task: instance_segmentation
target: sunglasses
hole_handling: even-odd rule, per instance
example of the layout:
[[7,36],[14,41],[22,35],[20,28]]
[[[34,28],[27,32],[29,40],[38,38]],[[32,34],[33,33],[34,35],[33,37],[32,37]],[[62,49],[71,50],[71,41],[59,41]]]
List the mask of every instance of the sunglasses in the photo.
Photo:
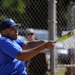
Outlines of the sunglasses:
[[29,33],[26,35],[34,35],[34,33]]

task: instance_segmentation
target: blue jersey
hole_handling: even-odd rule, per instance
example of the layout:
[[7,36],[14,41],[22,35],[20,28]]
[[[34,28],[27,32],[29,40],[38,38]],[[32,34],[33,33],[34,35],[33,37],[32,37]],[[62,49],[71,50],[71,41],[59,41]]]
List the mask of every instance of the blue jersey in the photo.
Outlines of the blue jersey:
[[27,75],[26,71],[25,70],[26,67],[24,62],[21,61],[15,58],[18,54],[21,50],[22,52],[22,48],[21,48],[24,42],[20,40],[10,40],[10,39],[5,37],[1,37],[0,40],[0,75]]

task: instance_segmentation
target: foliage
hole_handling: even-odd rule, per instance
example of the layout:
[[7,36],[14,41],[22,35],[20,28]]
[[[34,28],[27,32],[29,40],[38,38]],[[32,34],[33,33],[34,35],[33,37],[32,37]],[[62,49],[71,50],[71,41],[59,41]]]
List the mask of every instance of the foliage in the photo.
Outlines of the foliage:
[[[33,26],[31,27],[36,28],[42,29],[40,28],[42,24],[43,27],[41,28],[46,29],[47,29],[48,25],[47,20],[48,22],[48,8],[47,10],[48,6],[48,0],[43,0],[45,1],[41,0],[0,0],[0,20],[1,20],[7,17],[10,17],[19,22],[23,25],[25,24],[29,25],[27,26],[29,27]],[[65,25],[66,26],[67,21],[66,23],[67,17],[67,6],[69,5],[70,1],[75,1],[73,0],[56,0],[58,1],[57,6],[57,17],[58,25],[57,23],[60,32],[59,33],[64,29],[65,31],[64,26]],[[60,24],[62,27],[62,29],[60,28],[59,27]]]
[[12,13],[13,12],[16,11],[16,12],[21,13],[25,12],[24,11],[25,3],[24,5],[23,0],[14,0],[16,1],[12,0],[10,0],[6,1],[8,0],[3,0],[3,4],[2,5],[4,9],[5,7],[5,10],[8,9],[6,10],[10,9]]
[[[12,17],[23,14],[25,13],[26,3],[25,4],[26,1],[23,2],[23,0],[2,0],[0,1],[1,7],[1,12],[0,16],[1,14],[0,19],[2,15],[5,16],[9,17],[13,16]],[[5,17],[5,18],[6,18],[7,17]]]

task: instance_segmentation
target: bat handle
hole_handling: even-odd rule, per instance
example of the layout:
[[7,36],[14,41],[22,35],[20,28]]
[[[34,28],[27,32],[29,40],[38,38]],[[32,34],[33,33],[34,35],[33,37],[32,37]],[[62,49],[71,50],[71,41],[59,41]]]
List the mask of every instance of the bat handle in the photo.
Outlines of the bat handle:
[[54,41],[53,44],[54,46],[56,43],[56,41]]
[[52,42],[55,44],[56,42],[57,41]]

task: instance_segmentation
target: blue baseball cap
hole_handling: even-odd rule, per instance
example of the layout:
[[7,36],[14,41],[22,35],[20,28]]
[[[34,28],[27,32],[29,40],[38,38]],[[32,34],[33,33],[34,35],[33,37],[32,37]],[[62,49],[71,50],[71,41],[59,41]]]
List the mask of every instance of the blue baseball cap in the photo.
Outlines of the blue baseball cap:
[[13,27],[17,25],[19,26],[21,25],[16,23],[10,18],[6,18],[8,19],[3,20],[0,25],[0,31],[4,30],[5,29]]

